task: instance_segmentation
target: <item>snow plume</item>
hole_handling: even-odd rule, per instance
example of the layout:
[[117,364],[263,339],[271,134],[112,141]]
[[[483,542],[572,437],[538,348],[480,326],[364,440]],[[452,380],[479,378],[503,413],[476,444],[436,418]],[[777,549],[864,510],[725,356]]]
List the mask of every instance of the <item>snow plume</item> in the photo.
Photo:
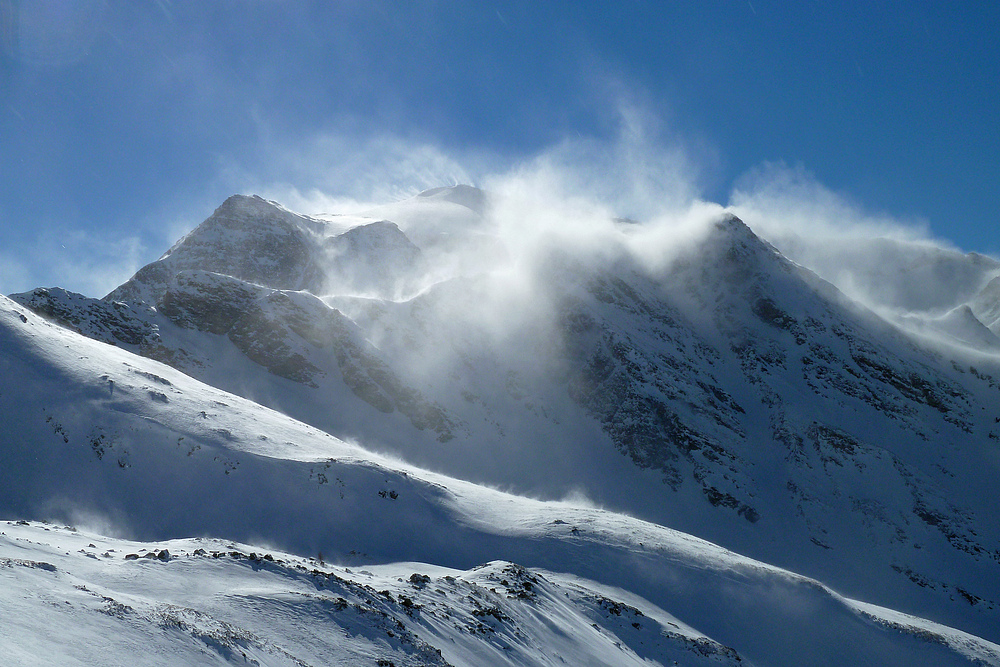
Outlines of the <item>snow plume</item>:
[[387,201],[399,200],[425,190],[445,185],[474,182],[477,157],[472,154],[453,156],[432,143],[386,135],[363,138],[325,133],[286,145],[270,139],[265,131],[260,151],[266,158],[258,161],[258,173],[248,174],[243,166],[235,163],[225,166],[223,180],[239,184],[240,189],[281,203],[290,209],[308,215],[352,212],[366,209]]
[[768,163],[750,172],[738,181],[731,196],[729,209],[791,259],[813,270],[852,297],[882,312],[938,315],[963,303],[974,296],[1000,267],[991,259],[973,254],[965,255],[946,242],[932,237],[926,221],[901,219],[888,215],[868,213],[860,205],[822,185],[801,166],[792,168],[780,163]]
[[678,231],[677,223],[687,217],[692,208],[699,205],[699,189],[692,175],[695,170],[683,147],[678,144],[663,147],[645,134],[640,123],[625,114],[618,137],[612,143],[585,139],[566,141],[505,173],[485,178],[484,186],[493,198],[492,215],[496,226],[507,243],[530,254],[555,245],[571,251],[592,256],[645,247],[647,243],[634,243],[629,240],[638,237],[648,242],[651,233],[660,239],[653,251],[667,251],[676,244],[671,232]]
[[[897,321],[904,317],[937,318],[972,299],[1000,269],[994,259],[962,253],[930,235],[927,222],[871,213],[847,197],[822,185],[803,168],[767,163],[738,179],[726,208],[702,197],[703,150],[663,130],[638,107],[623,103],[619,105],[617,130],[610,139],[570,137],[535,155],[514,163],[470,149],[456,154],[427,142],[381,137],[359,141],[328,133],[292,149],[275,150],[269,163],[283,179],[254,189],[294,210],[333,222],[339,230],[385,220],[393,222],[420,251],[420,259],[407,268],[394,259],[384,267],[364,265],[364,270],[377,272],[384,287],[372,292],[333,284],[329,290],[333,296],[390,298],[401,308],[416,308],[441,331],[441,340],[479,340],[484,347],[517,350],[528,340],[551,340],[558,311],[554,299],[566,291],[566,269],[576,266],[590,273],[622,268],[657,274],[706,233],[710,222],[729,210],[792,260],[816,272],[851,297]],[[455,360],[444,348],[414,356],[414,363],[428,373]],[[406,244],[384,227],[382,241]],[[341,301],[335,305],[355,318],[360,311]],[[467,182],[483,189],[436,189]],[[341,262],[346,251],[338,246],[329,261]],[[381,344],[377,330],[370,340]],[[402,250],[393,257],[407,259]]]
[[[323,299],[357,324],[359,355],[367,347],[431,404],[456,406],[456,432],[469,423],[484,434],[473,452],[459,433],[454,441],[433,444],[438,466],[443,452],[457,446],[452,466],[474,481],[518,479],[518,493],[539,494],[548,499],[578,499],[584,491],[598,504],[616,504],[603,478],[625,473],[633,464],[610,446],[596,464],[593,452],[578,451],[603,432],[566,393],[564,380],[576,366],[570,357],[581,352],[567,347],[567,314],[591,307],[594,276],[607,281],[630,272],[649,275],[659,272],[707,231],[724,209],[700,200],[700,188],[684,143],[647,132],[641,122],[625,114],[613,140],[568,139],[532,157],[500,169],[467,169],[473,186],[436,188],[390,204],[358,210],[306,210],[357,239],[350,252],[331,256],[326,274],[344,272],[336,262],[350,261],[370,269],[373,279],[410,272],[400,283],[412,286],[409,290],[370,292],[332,285]],[[543,405],[547,414],[491,429],[499,414],[510,414]],[[408,460],[435,466],[417,444],[390,442]],[[409,264],[404,252],[407,242],[419,248],[419,257]],[[391,221],[406,237],[387,229],[381,221]],[[378,264],[384,256],[401,259]],[[548,429],[541,437],[535,427]]]
[[565,141],[501,173],[491,174],[482,180],[491,202],[490,217],[493,227],[521,264],[544,263],[554,249],[591,263],[612,263],[627,256],[652,262],[654,257],[670,256],[697,232],[691,222],[692,215],[704,220],[722,213],[720,206],[707,206],[701,201],[698,168],[682,140],[652,132],[640,113],[628,107],[620,108],[618,133],[609,141],[581,138]]
[[[708,228],[707,223],[723,213],[722,207],[701,202],[693,166],[681,142],[651,137],[633,115],[623,111],[619,131],[612,142],[589,139],[564,140],[552,148],[507,169],[479,177],[486,199],[481,216],[469,191],[431,192],[398,204],[375,208],[366,215],[393,220],[422,251],[425,259],[420,305],[422,314],[432,313],[439,327],[453,329],[440,337],[444,340],[460,340],[476,333],[492,349],[524,350],[525,341],[554,341],[555,297],[561,297],[575,267],[585,267],[588,274],[623,265],[646,271],[656,271]],[[421,364],[437,365],[434,355],[421,355]]]

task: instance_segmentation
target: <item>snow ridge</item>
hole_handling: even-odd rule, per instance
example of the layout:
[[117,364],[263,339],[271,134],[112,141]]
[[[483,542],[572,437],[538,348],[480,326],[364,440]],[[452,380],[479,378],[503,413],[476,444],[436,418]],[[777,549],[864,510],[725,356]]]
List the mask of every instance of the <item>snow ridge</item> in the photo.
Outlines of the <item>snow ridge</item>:
[[[421,561],[444,593],[435,601],[421,577],[400,589],[415,604],[434,604],[497,626],[456,639],[439,620],[409,626],[397,590],[390,615],[456,665],[491,646],[497,661],[546,664],[545,644],[578,662],[614,662],[600,636],[627,647],[620,660],[703,660],[707,664],[823,664],[831,660],[885,664],[995,664],[1000,618],[1000,510],[992,500],[1000,381],[993,281],[945,313],[872,311],[764,241],[734,215],[715,216],[676,254],[652,267],[629,250],[628,235],[642,232],[644,223],[613,224],[597,257],[565,244],[512,250],[484,192],[458,185],[330,223],[298,215],[257,197],[234,196],[157,261],[101,301],[50,287],[0,301],[1,353],[3,413],[17,416],[0,444],[6,467],[24,472],[0,493],[0,507],[14,517],[104,525],[148,543],[208,535],[326,559],[349,567]],[[530,621],[522,588],[504,586],[509,603],[464,608],[457,590],[477,578],[472,567],[494,560],[490,576],[513,569],[553,594],[542,606],[588,640],[566,645]],[[941,259],[965,288],[993,265],[984,258]],[[414,642],[384,661],[434,660]],[[628,616],[655,634],[623,642]],[[815,610],[795,618],[788,600]],[[575,607],[551,606],[568,596]],[[510,490],[502,495],[474,481]],[[732,572],[745,583],[731,590]]]

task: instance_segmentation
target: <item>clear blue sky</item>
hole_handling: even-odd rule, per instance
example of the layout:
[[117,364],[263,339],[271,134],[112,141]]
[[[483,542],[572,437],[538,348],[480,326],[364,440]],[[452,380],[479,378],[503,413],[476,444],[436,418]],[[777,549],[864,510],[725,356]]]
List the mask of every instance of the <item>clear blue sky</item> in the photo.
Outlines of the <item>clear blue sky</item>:
[[366,164],[379,146],[392,146],[394,158],[412,168],[372,169],[372,178],[396,177],[402,193],[437,177],[459,177],[515,163],[572,136],[613,141],[622,98],[640,109],[666,144],[679,139],[696,155],[701,196],[725,204],[739,178],[768,161],[804,167],[823,185],[871,211],[926,221],[932,234],[967,250],[999,251],[996,205],[1000,191],[1000,2],[895,0],[621,0],[446,1],[299,0],[0,0],[0,293],[44,285],[64,285],[87,293],[111,287],[139,265],[155,259],[180,233],[208,215],[227,195],[277,183],[362,198]]

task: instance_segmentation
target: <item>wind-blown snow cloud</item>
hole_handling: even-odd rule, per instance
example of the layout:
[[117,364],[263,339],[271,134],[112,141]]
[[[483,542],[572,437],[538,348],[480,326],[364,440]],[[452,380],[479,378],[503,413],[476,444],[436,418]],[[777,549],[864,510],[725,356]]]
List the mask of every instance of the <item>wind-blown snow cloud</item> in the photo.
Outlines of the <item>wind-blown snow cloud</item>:
[[[477,180],[487,194],[486,214],[481,218],[457,203],[427,197],[366,212],[374,218],[392,219],[421,249],[425,261],[418,289],[400,299],[400,307],[413,308],[430,340],[446,343],[424,345],[416,352],[399,351],[398,367],[407,369],[413,386],[421,386],[423,379],[463,372],[463,358],[496,358],[525,377],[559,373],[567,292],[589,277],[619,270],[657,273],[710,227],[707,223],[723,214],[722,206],[702,201],[696,167],[682,141],[648,131],[637,116],[623,112],[618,134],[609,142],[590,138],[566,139],[532,157],[480,176]],[[339,300],[330,303],[350,316],[368,317],[369,300],[363,299],[356,304]],[[375,331],[370,339],[378,348],[402,350]],[[466,215],[453,215],[447,205]],[[423,208],[433,215],[415,215]],[[461,341],[459,350],[451,347],[453,341]]]
[[[432,231],[422,222],[424,234],[485,234],[500,241],[509,264],[491,289],[498,303],[544,304],[547,291],[543,269],[560,253],[589,264],[628,261],[652,271],[662,270],[725,209],[703,197],[704,173],[714,170],[712,152],[669,131],[626,95],[619,95],[616,108],[617,129],[611,138],[569,137],[531,156],[515,159],[469,150],[452,152],[431,142],[386,136],[364,138],[328,133],[284,145],[261,125],[263,174],[249,174],[246,167],[230,161],[222,178],[307,215],[356,213],[439,186],[470,182],[489,193],[488,213],[474,231],[466,218],[437,221]],[[947,243],[931,238],[926,221],[868,212],[859,204],[819,183],[805,168],[767,162],[746,174],[735,184],[727,208],[791,259],[817,272],[852,297],[887,313],[942,313],[973,297],[989,276],[989,262],[971,263]],[[454,276],[455,267],[494,269],[497,256],[448,258],[456,249],[453,243],[441,254],[425,246],[427,275],[410,283],[425,287]],[[517,328],[516,322],[544,316],[546,306],[533,309],[498,308],[490,312],[505,312],[503,325],[484,315],[483,328],[502,336]],[[412,239],[421,232],[396,220]],[[385,218],[393,219],[391,210],[381,209]]]
[[[469,182],[490,192],[489,232],[500,237],[521,273],[508,273],[507,286],[540,292],[522,269],[541,262],[553,246],[576,253],[585,261],[613,261],[623,253],[649,270],[660,270],[690,240],[705,230],[705,221],[722,214],[722,205],[704,200],[704,174],[714,171],[712,151],[667,131],[641,107],[622,94],[616,107],[617,129],[612,138],[578,137],[565,139],[532,156],[515,159],[470,150],[451,151],[432,142],[389,136],[363,138],[327,133],[285,146],[262,128],[262,164],[269,165],[265,174],[250,174],[244,166],[228,162],[223,179],[309,215],[358,212],[438,186]],[[850,296],[882,311],[940,314],[973,297],[989,275],[989,262],[968,262],[951,244],[932,238],[927,221],[865,211],[864,206],[822,185],[804,168],[778,163],[765,163],[745,174],[735,184],[726,207],[791,259],[817,272]],[[615,219],[640,223],[624,226]]]
[[967,257],[946,241],[932,238],[927,221],[919,219],[901,219],[887,214],[868,212],[859,204],[821,184],[803,167],[792,167],[779,163],[767,163],[748,173],[737,183],[731,196],[729,209],[789,258],[813,270],[852,297],[879,310],[897,313],[923,312],[940,314],[973,297],[996,271],[989,259],[977,256]]
[[546,272],[554,259],[568,258],[596,269],[625,261],[655,272],[665,267],[673,257],[707,229],[706,223],[722,214],[722,207],[702,201],[694,164],[681,141],[664,142],[648,135],[634,116],[624,112],[619,133],[612,142],[589,139],[567,140],[503,173],[493,174],[484,179],[484,186],[491,196],[490,222],[511,253],[519,272],[508,279],[508,284],[522,284],[525,291],[541,296],[547,293]]
[[889,215],[866,212],[861,205],[843,194],[837,193],[822,184],[803,166],[789,166],[781,162],[767,162],[753,169],[738,179],[730,199],[731,208],[756,224],[763,232],[771,234],[791,233],[815,238],[882,237],[905,241],[930,241],[928,223],[924,220],[903,220]]
[[222,179],[237,184],[239,188],[279,202],[292,210],[309,215],[359,210],[405,198],[434,187],[475,182],[482,171],[479,157],[472,154],[453,156],[432,143],[386,135],[362,138],[326,132],[285,146],[269,138],[264,131],[261,152],[266,157],[259,162],[267,165],[265,173],[248,173],[247,167],[230,160],[224,166]]

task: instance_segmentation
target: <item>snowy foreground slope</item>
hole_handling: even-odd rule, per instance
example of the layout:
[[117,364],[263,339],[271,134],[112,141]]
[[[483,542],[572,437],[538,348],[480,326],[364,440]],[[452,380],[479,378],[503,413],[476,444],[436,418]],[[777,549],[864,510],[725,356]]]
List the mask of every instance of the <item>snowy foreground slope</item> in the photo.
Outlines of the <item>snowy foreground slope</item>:
[[1000,664],[1000,646],[961,631],[840,596],[816,581],[738,555],[695,537],[623,515],[562,502],[530,500],[429,472],[366,451],[259,405],[191,379],[174,369],[58,327],[0,296],[0,394],[4,420],[0,443],[0,511],[11,519],[0,525],[0,607],[4,611],[0,650],[6,664],[132,664],[149,661],[168,664],[464,664],[813,664]]

